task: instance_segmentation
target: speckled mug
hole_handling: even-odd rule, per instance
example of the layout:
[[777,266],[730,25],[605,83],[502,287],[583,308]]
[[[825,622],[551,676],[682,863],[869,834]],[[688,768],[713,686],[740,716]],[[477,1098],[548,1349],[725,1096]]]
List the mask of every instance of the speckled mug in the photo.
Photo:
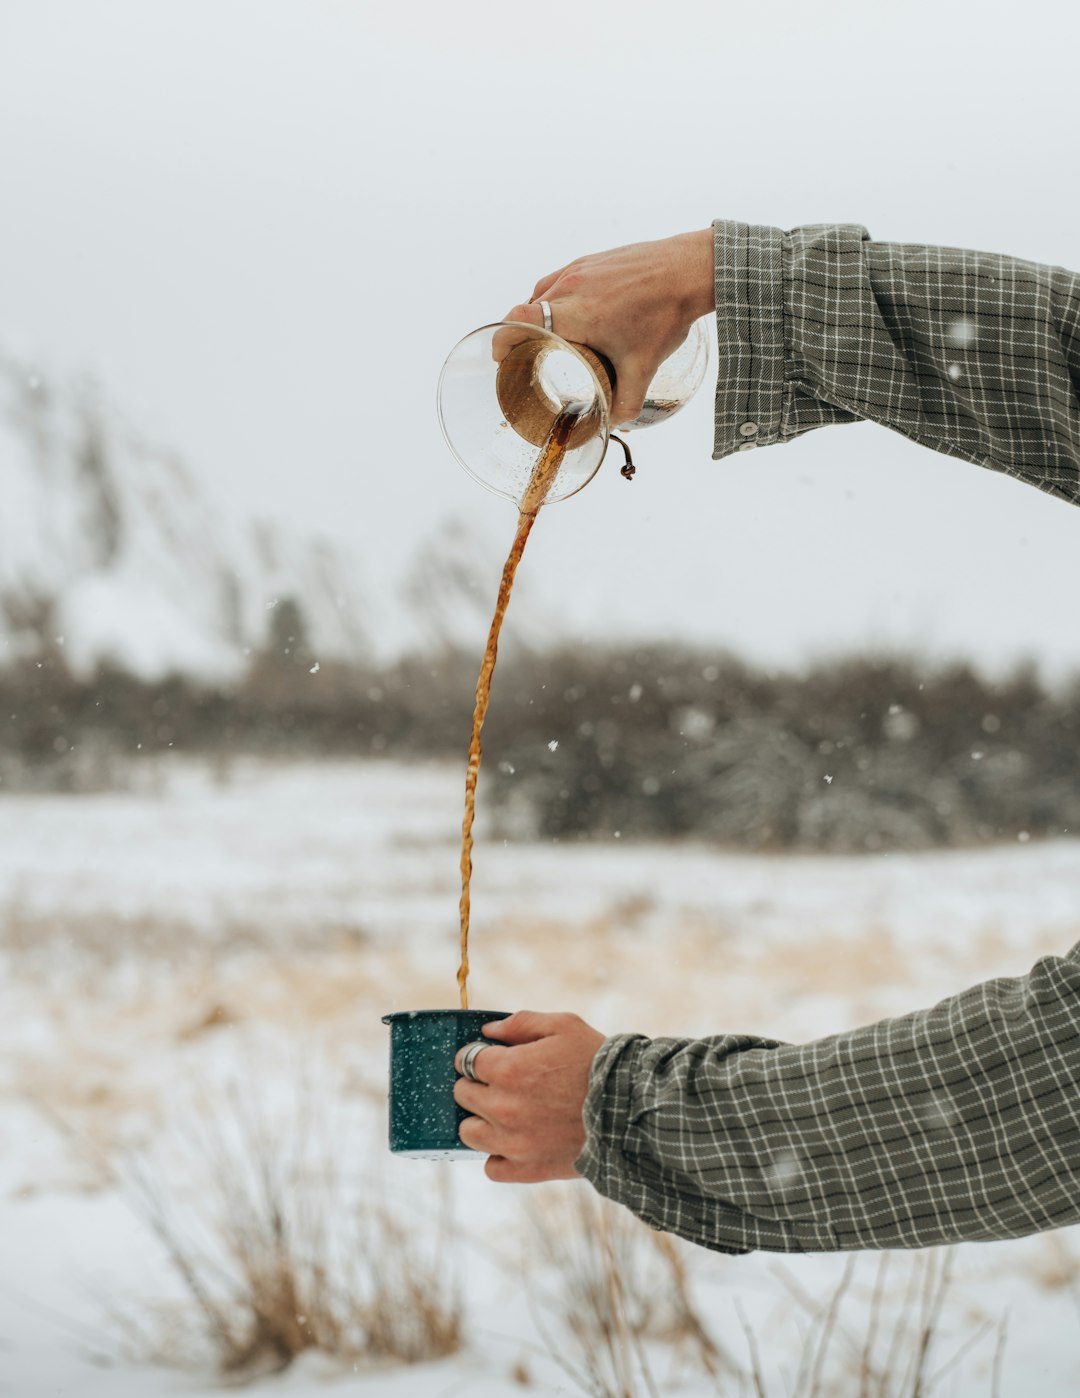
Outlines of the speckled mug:
[[393,1153],[413,1158],[433,1160],[473,1157],[477,1154],[459,1140],[459,1126],[468,1114],[454,1100],[453,1091],[458,1075],[454,1063],[457,1052],[469,1042],[486,1037],[481,1032],[483,1024],[509,1017],[509,1012],[453,1009],[400,1011],[382,1016],[382,1022],[390,1026],[389,1148]]

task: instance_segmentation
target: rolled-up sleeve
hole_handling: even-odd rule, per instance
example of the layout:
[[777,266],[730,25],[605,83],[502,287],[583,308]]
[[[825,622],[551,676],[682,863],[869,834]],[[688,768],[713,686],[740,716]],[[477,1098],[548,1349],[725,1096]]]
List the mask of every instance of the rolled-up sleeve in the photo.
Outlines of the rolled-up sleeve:
[[1073,503],[1080,503],[1080,278],[1074,272],[996,254],[941,247],[874,242],[861,225],[816,225],[785,232],[764,226],[719,220],[714,226],[716,325],[719,355],[714,424],[714,458],[782,442],[824,425],[871,420],[927,447],[1008,474]]
[[594,1061],[584,1113],[587,1139],[576,1168],[600,1191],[654,1226],[720,1251],[801,1251],[922,1247],[958,1241],[1011,1238],[1080,1221],[1080,946],[1064,958],[1045,957],[1024,977],[985,982],[926,1010],[799,1046],[734,1034],[690,1041],[623,1035],[607,1040]]

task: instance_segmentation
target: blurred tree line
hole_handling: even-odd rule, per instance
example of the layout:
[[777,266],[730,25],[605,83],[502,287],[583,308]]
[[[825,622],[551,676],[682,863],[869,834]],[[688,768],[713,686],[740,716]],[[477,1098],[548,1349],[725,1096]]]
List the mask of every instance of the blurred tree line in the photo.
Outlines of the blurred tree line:
[[[1028,667],[994,682],[964,663],[930,669],[907,657],[859,658],[818,664],[801,673],[773,672],[687,646],[661,644],[535,652],[510,648],[499,662],[485,737],[484,792],[505,832],[547,838],[694,836],[753,850],[861,851],[962,845],[1080,833],[1080,680],[1051,692]],[[377,666],[315,661],[296,605],[284,600],[274,613],[267,642],[235,684],[214,686],[179,675],[151,683],[105,663],[89,678],[72,675],[59,645],[0,670],[0,794],[16,790],[87,791],[122,785],[148,757],[171,752],[196,755],[222,765],[247,754],[278,758],[387,756],[465,760],[479,656],[452,651]]]
[[967,845],[998,840],[1080,833],[1080,681],[1051,694],[1028,666],[995,683],[963,663],[931,670],[906,657],[858,658],[817,664],[801,674],[766,672],[729,657],[718,658],[671,645],[583,654],[567,651],[532,659],[506,676],[500,713],[493,702],[488,749],[503,817],[517,830],[562,838],[593,834],[664,837],[692,835],[755,850],[822,850],[840,852]]

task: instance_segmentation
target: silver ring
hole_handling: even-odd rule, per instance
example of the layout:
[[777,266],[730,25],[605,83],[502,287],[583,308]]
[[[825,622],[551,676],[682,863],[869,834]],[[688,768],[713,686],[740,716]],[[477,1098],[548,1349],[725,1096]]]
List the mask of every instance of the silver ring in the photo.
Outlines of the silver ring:
[[475,1072],[475,1061],[480,1051],[491,1046],[489,1041],[483,1040],[469,1042],[465,1047],[461,1061],[461,1075],[474,1082],[482,1082]]
[[546,300],[541,299],[538,303],[543,313],[544,321],[544,329],[549,332],[553,332],[552,313],[550,303]]

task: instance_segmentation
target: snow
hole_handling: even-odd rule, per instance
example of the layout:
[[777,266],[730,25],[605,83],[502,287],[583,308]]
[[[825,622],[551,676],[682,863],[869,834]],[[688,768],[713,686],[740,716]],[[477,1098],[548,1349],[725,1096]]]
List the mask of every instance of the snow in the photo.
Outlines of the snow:
[[310,642],[325,653],[355,659],[365,652],[367,599],[362,600],[359,563],[322,539],[306,539],[250,516],[225,517],[211,507],[205,489],[168,451],[149,447],[98,392],[59,386],[30,388],[24,370],[0,353],[0,467],[5,505],[0,521],[0,645],[15,654],[35,648],[43,622],[64,634],[68,662],[78,674],[89,674],[100,659],[120,663],[142,678],[155,678],[175,670],[205,678],[232,678],[243,669],[243,655],[267,640],[267,615],[286,594],[301,606]]
[[157,677],[176,669],[187,674],[229,677],[240,671],[237,649],[207,627],[204,620],[191,612],[189,600],[141,590],[139,572],[131,568],[102,574],[92,574],[74,579],[63,597],[57,616],[74,642],[68,646],[68,661],[78,675],[92,673],[97,659],[105,657],[134,675]]
[[[524,1363],[538,1393],[579,1391],[545,1351],[529,1280],[559,1291],[530,1252],[526,1202],[561,1192],[492,1186],[475,1160],[438,1165],[392,1159],[385,1152],[386,1011],[455,1003],[458,832],[464,780],[462,767],[370,763],[279,766],[242,763],[215,772],[179,762],[149,766],[133,791],[92,797],[5,797],[0,816],[0,1396],[77,1392],[84,1398],[132,1398],[233,1392],[205,1370],[173,1369],[123,1347],[102,1306],[141,1310],[178,1295],[176,1281],[122,1182],[131,1151],[149,1152],[176,1201],[201,1194],[200,1172],[169,1149],[175,1132],[215,1113],[231,1083],[273,1120],[288,1120],[300,1081],[310,1082],[341,1189],[382,1189],[421,1229],[449,1188],[455,1221],[446,1256],[466,1286],[466,1347],[453,1358],[426,1365],[372,1367],[313,1353],[252,1391],[304,1398],[362,1388],[379,1398],[460,1393],[495,1398],[522,1391],[512,1371]],[[858,858],[750,857],[689,844],[518,845],[490,837],[481,793],[474,890],[472,1003],[578,1011],[606,1032],[701,1033],[743,1029],[798,1040],[924,1005],[984,977],[1022,973],[1039,955],[1064,952],[1080,935],[1080,849],[1066,841],[967,852]],[[1001,1393],[1073,1394],[1080,1357],[1076,1245],[1069,1231],[1017,1243],[957,1248],[940,1362],[985,1328],[936,1393],[988,1393],[999,1318],[1008,1311]],[[770,1370],[797,1363],[801,1342],[792,1286],[820,1299],[844,1277],[843,1257],[727,1259],[688,1249],[692,1281],[713,1334],[745,1364],[747,1349],[735,1304],[742,1306]],[[717,1389],[688,1364],[674,1377],[667,1347],[651,1341],[648,1355],[663,1392],[702,1396]],[[859,1338],[878,1263],[865,1257],[856,1268],[840,1329]],[[912,1259],[894,1258],[891,1287],[902,1292]],[[282,1152],[300,1138],[282,1129]]]

